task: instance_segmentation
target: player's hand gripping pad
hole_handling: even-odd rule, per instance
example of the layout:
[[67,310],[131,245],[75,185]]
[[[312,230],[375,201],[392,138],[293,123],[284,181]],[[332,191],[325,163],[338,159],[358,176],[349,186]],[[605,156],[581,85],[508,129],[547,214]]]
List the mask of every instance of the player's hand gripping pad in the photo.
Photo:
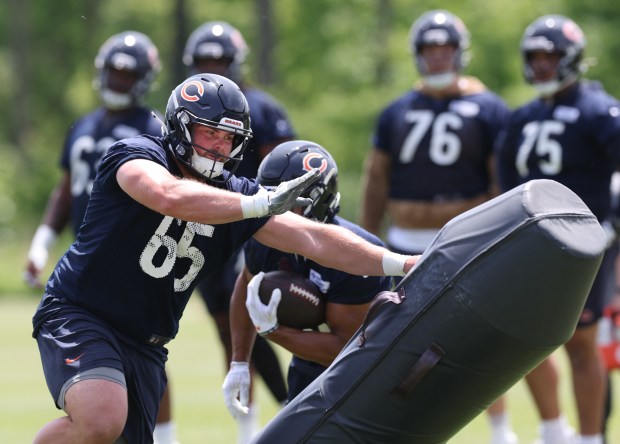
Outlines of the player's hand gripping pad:
[[447,441],[572,335],[605,250],[605,233],[590,210],[572,191],[555,181],[536,180],[518,187],[455,218],[445,225],[414,269],[405,277],[394,293],[384,292],[376,297],[364,323],[329,368],[280,412],[253,442],[258,443],[394,443],[435,444]]

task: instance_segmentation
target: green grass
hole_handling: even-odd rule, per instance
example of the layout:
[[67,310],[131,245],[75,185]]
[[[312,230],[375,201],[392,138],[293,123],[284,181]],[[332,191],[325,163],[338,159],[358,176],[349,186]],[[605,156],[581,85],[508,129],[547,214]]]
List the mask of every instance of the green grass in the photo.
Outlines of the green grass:
[[[201,301],[196,297],[187,307],[177,339],[171,343],[169,369],[173,392],[173,408],[181,444],[206,443],[235,443],[235,425],[224,406],[220,387],[223,380],[225,363],[210,320],[207,316]],[[9,296],[5,295],[0,298],[0,335],[3,339],[2,352],[4,364],[0,374],[0,442],[14,444],[31,442],[38,429],[45,423],[63,413],[55,409],[44,381],[35,340],[31,338],[31,318],[39,298],[25,295]],[[537,420],[533,404],[524,385],[521,381],[509,393],[508,401],[512,422],[523,444],[530,443],[536,438]],[[489,441],[489,429],[485,415],[480,415],[452,439],[450,443],[463,444],[483,444]],[[556,353],[562,366],[562,401],[569,419],[575,424],[574,408],[569,386],[570,378],[563,351]],[[257,385],[256,400],[260,408],[261,423],[266,424],[271,417],[276,414],[278,408],[260,380]],[[620,407],[614,413],[610,426],[610,437],[620,437]],[[616,404],[620,402],[620,372],[613,374]],[[290,355],[278,347],[283,365],[287,362]]]

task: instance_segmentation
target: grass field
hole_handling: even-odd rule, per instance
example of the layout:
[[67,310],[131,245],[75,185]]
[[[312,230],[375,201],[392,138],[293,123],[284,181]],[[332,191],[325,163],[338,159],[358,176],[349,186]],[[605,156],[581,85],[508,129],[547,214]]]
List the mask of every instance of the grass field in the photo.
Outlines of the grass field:
[[[220,388],[224,374],[224,360],[212,326],[198,297],[188,305],[181,326],[180,334],[170,347],[169,373],[172,383],[175,415],[181,444],[208,443],[235,443],[235,424],[225,409]],[[30,337],[31,327],[31,317],[38,301],[36,297],[26,295],[9,297],[0,295],[0,337],[4,338],[2,347],[3,363],[0,372],[0,443],[7,444],[29,443],[38,429],[46,422],[60,415],[53,405],[45,384],[35,341]],[[522,383],[518,383],[509,393],[508,400],[512,422],[523,444],[531,443],[536,437],[537,419],[529,394]],[[449,442],[457,444],[486,444],[489,440],[489,430],[486,417],[481,414]],[[259,380],[256,397],[260,408],[261,423],[265,424],[277,411],[277,406]],[[562,376],[562,399],[569,418],[574,425],[574,409],[569,387],[570,378],[563,352],[558,351],[557,355],[564,370]],[[620,443],[620,413],[617,409],[611,421],[610,444]],[[620,403],[620,372],[613,375],[616,404]],[[283,364],[288,361],[289,355],[278,348]]]

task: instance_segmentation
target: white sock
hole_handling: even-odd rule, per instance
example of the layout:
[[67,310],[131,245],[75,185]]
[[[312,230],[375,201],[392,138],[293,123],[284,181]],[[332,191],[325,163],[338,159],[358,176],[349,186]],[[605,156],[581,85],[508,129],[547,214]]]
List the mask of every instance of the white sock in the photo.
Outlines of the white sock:
[[176,440],[176,436],[175,425],[173,421],[157,423],[156,424],[153,434],[154,444],[179,444]]
[[602,434],[597,434],[595,435],[580,435],[577,439],[577,444],[603,444],[603,439]]
[[504,412],[499,414],[492,415],[488,415],[490,423],[492,429],[499,429],[510,428],[509,419],[508,414]]
[[257,406],[250,405],[248,414],[241,416],[237,421],[237,444],[247,444],[254,436],[259,430],[258,417],[258,410]]
[[562,415],[555,419],[542,421],[540,428],[540,433],[544,443],[562,443],[569,442],[568,440],[574,435],[574,431],[570,426],[565,417]]

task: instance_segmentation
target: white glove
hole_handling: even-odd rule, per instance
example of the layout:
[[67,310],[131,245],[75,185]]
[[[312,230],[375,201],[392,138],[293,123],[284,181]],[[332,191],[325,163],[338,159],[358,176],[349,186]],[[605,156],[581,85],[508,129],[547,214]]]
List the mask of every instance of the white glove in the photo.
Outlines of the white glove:
[[250,381],[249,362],[237,362],[233,361],[230,366],[230,370],[226,376],[222,387],[224,395],[225,405],[232,416],[236,419],[243,415],[247,415],[249,411],[249,399]]
[[244,219],[251,218],[282,214],[296,207],[307,206],[312,203],[312,199],[299,197],[302,193],[320,177],[321,173],[319,169],[315,168],[302,176],[292,180],[282,182],[272,191],[261,188],[258,193],[252,196],[243,196],[241,199],[241,206]]
[[260,272],[252,278],[247,287],[246,306],[249,314],[254,324],[259,335],[264,336],[274,331],[278,328],[277,311],[278,305],[281,299],[281,291],[278,289],[274,289],[268,304],[263,304],[259,296],[258,291],[264,275],[264,272]]

